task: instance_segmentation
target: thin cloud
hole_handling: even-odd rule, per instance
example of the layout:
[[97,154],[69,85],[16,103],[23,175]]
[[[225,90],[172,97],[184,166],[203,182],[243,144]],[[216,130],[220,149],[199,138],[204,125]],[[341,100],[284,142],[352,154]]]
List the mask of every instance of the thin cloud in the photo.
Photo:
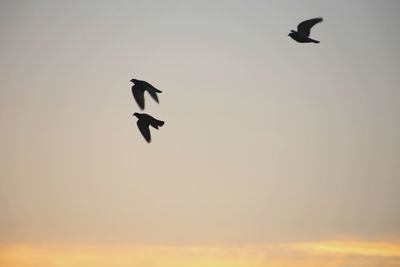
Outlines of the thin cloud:
[[331,241],[327,242],[316,242],[296,244],[291,246],[294,249],[303,250],[308,252],[321,253],[331,253],[345,255],[375,256],[378,257],[400,257],[400,245],[395,243],[373,242],[358,242],[350,241],[346,242],[340,241]]

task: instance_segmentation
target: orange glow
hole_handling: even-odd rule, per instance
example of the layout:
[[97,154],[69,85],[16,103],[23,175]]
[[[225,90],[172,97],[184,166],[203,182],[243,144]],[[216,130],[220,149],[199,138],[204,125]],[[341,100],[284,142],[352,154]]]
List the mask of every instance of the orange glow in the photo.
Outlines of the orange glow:
[[367,242],[357,242],[351,241],[347,242],[333,241],[328,242],[320,242],[304,243],[293,245],[293,248],[302,249],[306,251],[312,252],[325,253],[333,253],[345,255],[360,255],[369,256],[392,257],[400,257],[400,245],[398,244],[375,242],[377,243]]
[[373,266],[400,266],[400,244],[365,242],[349,242],[329,241],[327,242],[317,242],[290,244],[233,246],[107,246],[47,245],[30,246],[26,245],[0,246],[0,266],[15,267],[104,267],[130,267],[134,266],[147,267],[260,267],[289,267],[293,266],[300,267],[313,267],[322,266],[333,267],[346,265],[354,267]]

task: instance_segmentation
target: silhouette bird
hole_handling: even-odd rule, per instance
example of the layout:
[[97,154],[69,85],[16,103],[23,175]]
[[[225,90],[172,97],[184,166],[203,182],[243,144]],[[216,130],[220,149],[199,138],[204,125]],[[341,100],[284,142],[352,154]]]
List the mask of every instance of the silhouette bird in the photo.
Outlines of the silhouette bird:
[[135,99],[137,103],[142,110],[146,107],[145,106],[144,92],[147,91],[158,104],[159,102],[157,94],[163,92],[157,89],[147,82],[145,81],[135,79],[131,79],[131,80],[134,84],[132,87],[132,92]]
[[164,121],[158,120],[151,116],[147,114],[141,113],[136,113],[132,114],[138,118],[137,125],[140,131],[147,142],[150,143],[151,141],[151,136],[149,126],[151,126],[156,129],[164,125]]
[[289,36],[296,41],[300,43],[307,43],[311,42],[315,43],[319,43],[319,41],[309,38],[311,28],[316,24],[323,21],[323,18],[313,18],[315,19],[311,19],[301,22],[297,27],[297,32],[293,30],[287,35]]

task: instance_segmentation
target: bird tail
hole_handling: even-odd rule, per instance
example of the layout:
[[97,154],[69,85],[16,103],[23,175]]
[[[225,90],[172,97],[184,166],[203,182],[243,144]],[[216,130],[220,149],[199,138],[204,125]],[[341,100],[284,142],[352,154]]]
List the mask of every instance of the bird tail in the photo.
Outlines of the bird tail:
[[312,42],[315,43],[320,43],[320,41],[311,39]]

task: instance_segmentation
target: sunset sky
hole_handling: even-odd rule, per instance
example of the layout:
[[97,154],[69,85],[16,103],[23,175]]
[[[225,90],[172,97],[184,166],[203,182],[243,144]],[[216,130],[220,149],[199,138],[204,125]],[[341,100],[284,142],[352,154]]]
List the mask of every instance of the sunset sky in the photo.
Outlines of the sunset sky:
[[[318,267],[400,267],[400,1],[339,0],[291,1],[282,0],[122,1],[23,1],[1,0],[0,5],[0,267],[128,266],[149,267]],[[159,105],[146,95],[146,113],[166,122],[160,130],[152,130],[152,143],[148,145],[138,131],[133,113],[140,111],[131,94],[131,78],[146,80],[162,91]],[[311,34],[321,44],[298,44],[286,35],[303,20],[321,16],[325,20],[313,28]]]

